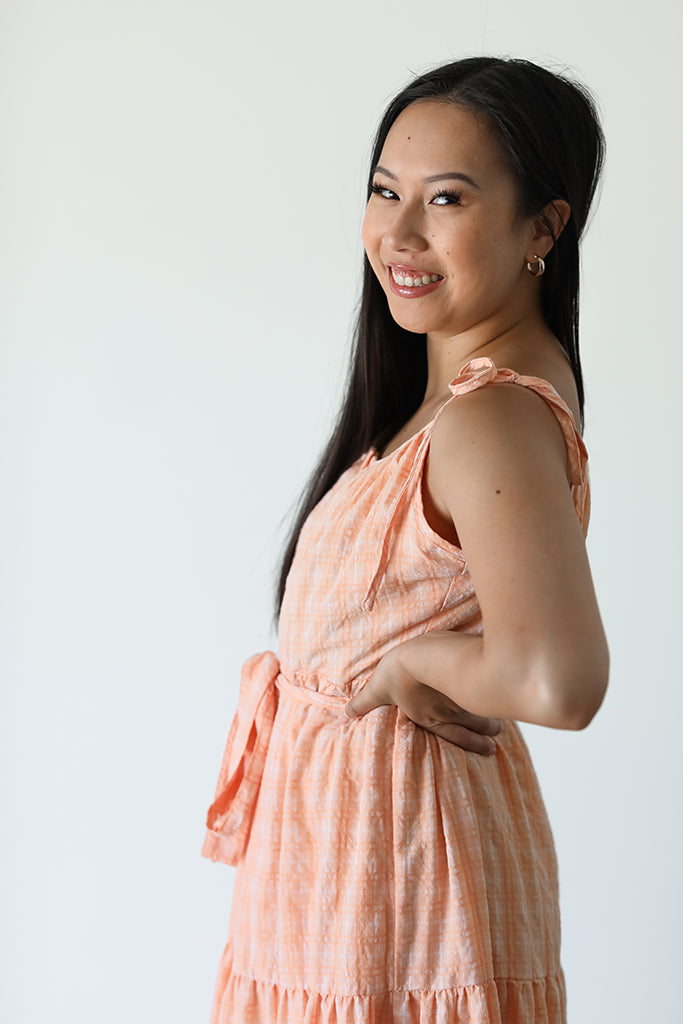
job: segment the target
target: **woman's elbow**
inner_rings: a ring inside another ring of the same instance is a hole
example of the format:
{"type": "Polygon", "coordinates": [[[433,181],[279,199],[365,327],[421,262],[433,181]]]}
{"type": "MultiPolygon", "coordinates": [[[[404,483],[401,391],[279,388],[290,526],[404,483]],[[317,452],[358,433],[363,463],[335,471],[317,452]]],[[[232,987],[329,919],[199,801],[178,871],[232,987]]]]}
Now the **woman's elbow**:
{"type": "Polygon", "coordinates": [[[538,676],[538,705],[544,724],[554,728],[578,731],[586,728],[592,721],[603,702],[609,679],[609,651],[606,644],[585,657],[568,657],[551,666],[547,666],[538,676]]]}

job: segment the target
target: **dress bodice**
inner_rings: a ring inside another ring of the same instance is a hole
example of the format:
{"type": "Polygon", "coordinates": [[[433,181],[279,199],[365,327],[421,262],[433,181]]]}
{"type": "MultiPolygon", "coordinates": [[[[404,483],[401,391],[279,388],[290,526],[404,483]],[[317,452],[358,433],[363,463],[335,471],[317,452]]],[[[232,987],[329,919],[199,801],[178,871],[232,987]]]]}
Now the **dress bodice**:
{"type": "Polygon", "coordinates": [[[301,531],[287,581],[280,618],[279,656],[284,675],[310,689],[349,698],[363,685],[382,656],[395,644],[429,631],[447,629],[481,633],[481,613],[464,552],[434,531],[425,518],[422,490],[424,468],[433,426],[444,407],[460,395],[495,382],[506,382],[528,387],[540,394],[554,410],[565,435],[572,475],[571,488],[575,507],[585,535],[590,517],[586,451],[570,410],[549,382],[496,367],[490,358],[470,360],[450,384],[451,396],[428,424],[382,460],[374,448],[362,455],[346,470],[310,513],[301,531]]]}

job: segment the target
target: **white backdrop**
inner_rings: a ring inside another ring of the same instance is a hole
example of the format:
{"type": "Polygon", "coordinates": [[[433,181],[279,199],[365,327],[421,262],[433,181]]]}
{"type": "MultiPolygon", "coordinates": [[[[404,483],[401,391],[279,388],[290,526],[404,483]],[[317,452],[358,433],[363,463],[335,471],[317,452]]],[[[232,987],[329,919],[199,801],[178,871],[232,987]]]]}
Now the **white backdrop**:
{"type": "Polygon", "coordinates": [[[576,71],[600,97],[609,150],[601,205],[585,243],[582,331],[593,498],[589,548],[612,653],[611,686],[603,708],[587,732],[568,733],[525,727],[554,828],[560,864],[570,1024],[680,1020],[681,904],[680,603],[682,496],[679,447],[681,235],[681,5],[655,0],[643,7],[597,0],[492,0],[488,3],[259,3],[201,0],[4,0],[0,30],[2,225],[2,617],[3,888],[2,1019],[13,1024],[199,1024],[207,1020],[217,962],[226,936],[233,870],[199,858],[204,823],[237,693],[240,665],[251,653],[278,644],[271,623],[274,568],[284,535],[283,523],[323,442],[338,400],[359,276],[363,185],[371,136],[386,100],[415,72],[444,59],[482,52],[520,56],[576,71]]]}

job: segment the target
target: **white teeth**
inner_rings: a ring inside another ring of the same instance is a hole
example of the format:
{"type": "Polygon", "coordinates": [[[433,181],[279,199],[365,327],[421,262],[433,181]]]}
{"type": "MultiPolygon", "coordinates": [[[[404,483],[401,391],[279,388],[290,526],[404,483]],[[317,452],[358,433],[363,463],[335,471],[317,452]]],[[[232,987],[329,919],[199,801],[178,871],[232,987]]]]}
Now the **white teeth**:
{"type": "Polygon", "coordinates": [[[435,283],[441,279],[439,275],[435,274],[426,274],[415,276],[403,276],[398,274],[396,270],[392,268],[392,275],[397,285],[405,287],[420,287],[425,286],[430,283],[435,283]]]}

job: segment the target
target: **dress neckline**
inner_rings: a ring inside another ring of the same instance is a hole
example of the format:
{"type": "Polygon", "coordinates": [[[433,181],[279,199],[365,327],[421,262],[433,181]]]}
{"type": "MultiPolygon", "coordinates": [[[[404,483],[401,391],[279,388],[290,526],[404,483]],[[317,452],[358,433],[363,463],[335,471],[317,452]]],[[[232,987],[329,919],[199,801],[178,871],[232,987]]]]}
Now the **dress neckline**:
{"type": "Polygon", "coordinates": [[[406,446],[422,435],[427,428],[432,425],[437,416],[443,407],[451,399],[447,399],[430,420],[419,429],[416,433],[412,435],[398,446],[384,456],[380,456],[376,446],[372,445],[366,454],[372,456],[372,461],[382,463],[388,460],[406,446]]]}

